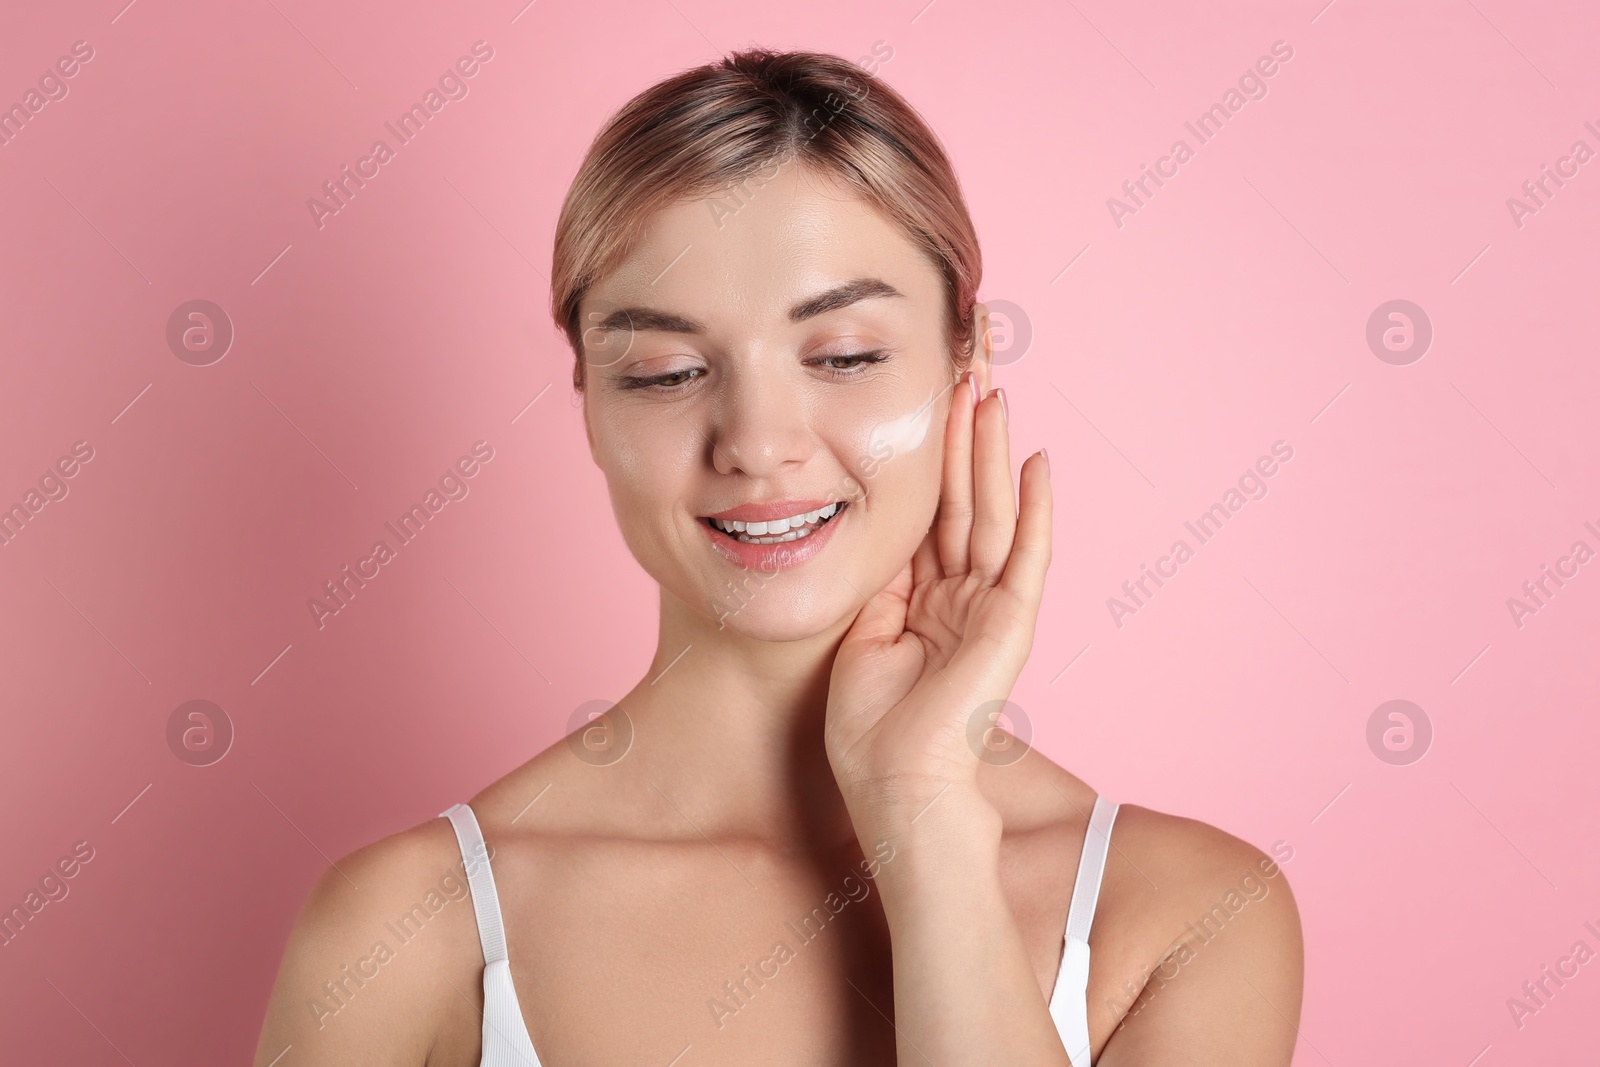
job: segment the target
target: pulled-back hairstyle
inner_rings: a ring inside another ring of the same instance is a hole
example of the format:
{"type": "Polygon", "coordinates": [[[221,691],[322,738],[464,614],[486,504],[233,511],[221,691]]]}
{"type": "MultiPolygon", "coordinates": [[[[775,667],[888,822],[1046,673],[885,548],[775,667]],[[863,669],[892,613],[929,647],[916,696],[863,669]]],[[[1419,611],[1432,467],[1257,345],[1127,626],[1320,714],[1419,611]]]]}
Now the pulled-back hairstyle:
{"type": "Polygon", "coordinates": [[[945,343],[957,374],[971,362],[974,304],[981,275],[980,248],[955,173],[938,139],[915,110],[891,88],[837,55],[750,49],[670,77],[643,91],[623,106],[597,135],[567,192],[554,234],[550,312],[575,351],[574,388],[584,389],[584,355],[580,303],[589,287],[612,272],[629,254],[657,209],[679,202],[717,196],[737,197],[737,189],[755,176],[764,184],[790,159],[839,179],[903,230],[942,274],[946,296],[945,343]]]}

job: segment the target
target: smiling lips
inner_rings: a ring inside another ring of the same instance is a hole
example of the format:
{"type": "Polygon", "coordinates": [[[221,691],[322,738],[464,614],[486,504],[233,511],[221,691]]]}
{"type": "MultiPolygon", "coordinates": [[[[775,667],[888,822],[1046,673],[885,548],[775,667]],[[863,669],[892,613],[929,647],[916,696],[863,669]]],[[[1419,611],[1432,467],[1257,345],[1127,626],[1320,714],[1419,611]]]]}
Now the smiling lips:
{"type": "Polygon", "coordinates": [[[795,568],[818,556],[835,535],[850,508],[849,502],[785,501],[778,505],[749,505],[715,516],[702,517],[699,521],[713,550],[724,559],[746,571],[755,570],[774,576],[779,570],[795,568]],[[765,533],[752,536],[750,530],[764,527],[765,533]],[[782,532],[773,533],[781,523],[782,532]]]}
{"type": "Polygon", "coordinates": [[[808,537],[824,525],[846,506],[845,502],[824,503],[813,501],[779,501],[771,503],[746,505],[704,518],[709,526],[744,544],[780,544],[808,537]]]}

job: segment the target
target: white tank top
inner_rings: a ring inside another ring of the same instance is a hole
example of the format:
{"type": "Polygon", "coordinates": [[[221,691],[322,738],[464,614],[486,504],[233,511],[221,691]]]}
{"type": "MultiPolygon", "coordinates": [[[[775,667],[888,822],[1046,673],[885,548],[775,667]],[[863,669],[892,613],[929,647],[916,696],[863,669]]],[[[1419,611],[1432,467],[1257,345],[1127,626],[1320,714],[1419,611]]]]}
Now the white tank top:
{"type": "MultiPolygon", "coordinates": [[[[463,856],[485,961],[481,1067],[543,1067],[527,1030],[510,972],[500,907],[482,833],[471,807],[458,803],[441,814],[452,822],[463,856]]],[[[1074,1067],[1092,1067],[1087,1016],[1087,989],[1090,952],[1088,941],[1117,805],[1097,796],[1091,815],[1070,904],[1061,960],[1048,1008],[1074,1067]]]]}

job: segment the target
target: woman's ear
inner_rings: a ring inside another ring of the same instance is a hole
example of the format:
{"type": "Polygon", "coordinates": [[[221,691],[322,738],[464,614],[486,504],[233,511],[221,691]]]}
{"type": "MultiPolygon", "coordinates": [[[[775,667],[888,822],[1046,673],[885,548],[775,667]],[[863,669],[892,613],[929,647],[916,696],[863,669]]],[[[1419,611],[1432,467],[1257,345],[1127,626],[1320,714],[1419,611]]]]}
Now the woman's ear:
{"type": "Polygon", "coordinates": [[[980,301],[974,304],[973,327],[973,358],[970,366],[977,382],[980,400],[988,395],[991,388],[992,368],[992,340],[988,307],[980,301]]]}

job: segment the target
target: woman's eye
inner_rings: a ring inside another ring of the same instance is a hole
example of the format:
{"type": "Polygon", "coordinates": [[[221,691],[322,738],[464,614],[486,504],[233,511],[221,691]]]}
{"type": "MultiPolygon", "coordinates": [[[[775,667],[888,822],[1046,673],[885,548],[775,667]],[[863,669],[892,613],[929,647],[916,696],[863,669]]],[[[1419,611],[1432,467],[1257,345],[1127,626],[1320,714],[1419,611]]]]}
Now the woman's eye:
{"type": "MultiPolygon", "coordinates": [[[[889,357],[887,350],[873,350],[867,352],[820,357],[810,362],[830,365],[827,369],[832,370],[836,378],[856,377],[865,374],[862,365],[884,363],[889,357]]],[[[623,376],[620,380],[621,387],[628,390],[647,389],[663,392],[675,391],[684,387],[687,382],[703,375],[702,368],[688,368],[666,374],[647,377],[623,376]]]]}
{"type": "MultiPolygon", "coordinates": [[[[815,362],[826,363],[841,361],[858,367],[862,364],[878,364],[887,360],[889,355],[883,350],[875,350],[868,352],[853,354],[821,357],[815,362]]],[[[864,370],[849,371],[842,368],[832,368],[838,371],[840,377],[851,377],[865,374],[864,370]]]]}
{"type": "Polygon", "coordinates": [[[685,378],[690,375],[698,373],[699,367],[686,369],[652,377],[638,377],[624,376],[621,380],[622,387],[626,389],[644,389],[656,387],[668,391],[681,387],[685,378]]]}

